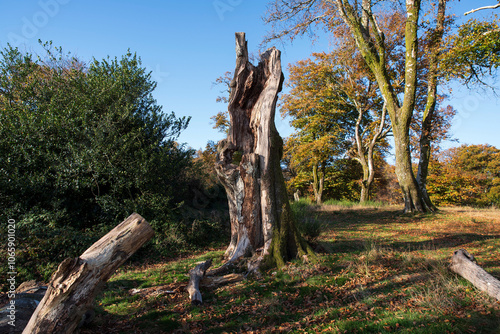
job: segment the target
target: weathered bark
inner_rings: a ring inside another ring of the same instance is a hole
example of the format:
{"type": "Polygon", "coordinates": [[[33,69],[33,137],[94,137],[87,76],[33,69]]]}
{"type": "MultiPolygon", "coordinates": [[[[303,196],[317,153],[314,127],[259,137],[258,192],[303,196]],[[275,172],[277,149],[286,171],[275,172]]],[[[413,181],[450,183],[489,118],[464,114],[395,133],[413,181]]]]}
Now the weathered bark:
{"type": "Polygon", "coordinates": [[[407,131],[404,129],[398,129],[394,124],[393,126],[396,156],[395,171],[403,196],[405,207],[404,212],[408,213],[417,211],[420,212],[427,212],[426,207],[419,187],[416,181],[412,168],[411,153],[409,144],[410,140],[409,134],[407,133],[398,136],[395,134],[401,131],[407,131]]]}
{"type": "Polygon", "coordinates": [[[446,0],[439,0],[438,7],[436,26],[432,35],[430,35],[430,40],[428,62],[428,90],[426,106],[423,114],[422,125],[420,140],[420,153],[417,176],[416,179],[421,191],[424,202],[429,211],[436,211],[437,209],[432,202],[428,194],[426,185],[427,185],[428,168],[431,156],[431,142],[432,122],[435,112],[437,100],[438,73],[439,55],[439,48],[442,41],[444,30],[446,4],[446,0]]]}
{"type": "Polygon", "coordinates": [[[190,278],[189,282],[187,286],[187,289],[192,305],[202,305],[202,298],[201,294],[199,290],[199,286],[200,280],[204,277],[205,273],[212,263],[211,259],[200,263],[193,269],[189,271],[190,278]]]}
{"type": "Polygon", "coordinates": [[[261,260],[268,255],[271,263],[282,265],[287,259],[313,252],[296,230],[290,209],[280,162],[282,156],[283,142],[275,127],[274,120],[277,96],[282,87],[283,77],[281,70],[280,52],[274,47],[264,52],[257,67],[249,63],[247,45],[244,33],[236,33],[236,66],[232,82],[228,108],[231,124],[227,139],[219,142],[216,169],[218,176],[226,190],[229,204],[231,231],[231,240],[225,254],[228,261],[233,261],[243,256],[257,255],[261,260]]]}
{"type": "Polygon", "coordinates": [[[294,201],[298,202],[299,200],[300,202],[300,191],[298,190],[296,190],[293,195],[294,197],[294,201]]]}
{"type": "Polygon", "coordinates": [[[221,276],[211,276],[213,275],[217,275],[224,271],[225,267],[221,267],[209,272],[207,271],[213,262],[210,258],[209,260],[199,263],[196,267],[189,271],[190,279],[186,288],[190,298],[192,305],[201,305],[203,302],[200,287],[207,287],[211,288],[222,285],[239,282],[245,278],[245,276],[241,274],[234,274],[234,273],[221,276]]]}
{"type": "Polygon", "coordinates": [[[134,213],[85,251],[80,257],[67,259],[62,262],[52,277],[46,293],[23,332],[24,334],[37,333],[74,333],[101,287],[122,264],[146,242],[155,234],[147,221],[138,214],[134,213]]]}
{"type": "Polygon", "coordinates": [[[461,249],[456,251],[452,257],[452,262],[450,266],[451,270],[469,281],[477,288],[500,301],[500,281],[489,274],[483,269],[475,263],[473,256],[469,254],[466,250],[461,249]]]}

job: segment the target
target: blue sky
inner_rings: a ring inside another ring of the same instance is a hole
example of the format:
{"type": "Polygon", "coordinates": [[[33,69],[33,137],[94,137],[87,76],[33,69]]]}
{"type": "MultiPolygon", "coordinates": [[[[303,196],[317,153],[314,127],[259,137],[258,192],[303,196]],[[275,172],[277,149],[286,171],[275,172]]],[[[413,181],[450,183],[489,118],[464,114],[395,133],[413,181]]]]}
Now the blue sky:
{"type": "MultiPolygon", "coordinates": [[[[25,50],[38,52],[38,39],[49,41],[85,61],[124,55],[128,48],[139,55],[158,83],[154,96],[165,112],[174,111],[177,116],[192,116],[191,124],[178,140],[196,149],[204,148],[208,140],[221,140],[224,136],[212,128],[210,117],[226,107],[215,101],[222,87],[212,85],[216,78],[233,69],[235,63],[234,32],[245,31],[250,51],[256,52],[263,37],[270,28],[263,23],[262,16],[266,13],[267,0],[141,0],[34,0],[10,1],[2,0],[0,4],[0,47],[5,47],[8,42],[25,50]]],[[[469,91],[456,85],[451,103],[458,111],[451,131],[460,143],[477,144],[488,143],[500,148],[500,137],[499,133],[500,117],[498,98],[484,92],[469,91]]],[[[282,52],[282,63],[286,78],[286,68],[288,64],[309,57],[312,52],[328,51],[330,40],[326,37],[313,45],[309,39],[298,40],[292,44],[277,46],[282,52]]],[[[460,14],[481,4],[493,4],[497,1],[463,0],[456,4],[456,12],[460,14]]],[[[276,116],[277,129],[284,138],[291,133],[288,123],[276,116]]],[[[445,143],[445,147],[456,146],[456,143],[445,143]]]]}

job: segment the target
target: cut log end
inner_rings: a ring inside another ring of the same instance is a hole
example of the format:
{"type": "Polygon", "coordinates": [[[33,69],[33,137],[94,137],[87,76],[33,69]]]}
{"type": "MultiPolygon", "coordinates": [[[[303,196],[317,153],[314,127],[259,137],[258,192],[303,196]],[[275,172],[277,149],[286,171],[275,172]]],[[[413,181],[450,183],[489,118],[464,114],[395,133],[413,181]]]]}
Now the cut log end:
{"type": "Polygon", "coordinates": [[[88,312],[95,297],[104,284],[120,265],[155,234],[150,226],[139,214],[133,214],[94,244],[79,257],[67,259],[62,262],[52,277],[47,292],[33,314],[23,332],[31,334],[40,333],[65,334],[74,332],[78,326],[92,318],[92,311],[88,312]]]}
{"type": "Polygon", "coordinates": [[[461,249],[454,252],[450,266],[450,270],[461,276],[471,282],[475,287],[489,295],[489,296],[500,300],[500,281],[488,273],[482,268],[476,264],[473,256],[463,249],[461,249]]]}
{"type": "Polygon", "coordinates": [[[194,293],[191,298],[191,304],[194,306],[198,306],[202,305],[202,297],[200,292],[198,291],[194,293]]]}

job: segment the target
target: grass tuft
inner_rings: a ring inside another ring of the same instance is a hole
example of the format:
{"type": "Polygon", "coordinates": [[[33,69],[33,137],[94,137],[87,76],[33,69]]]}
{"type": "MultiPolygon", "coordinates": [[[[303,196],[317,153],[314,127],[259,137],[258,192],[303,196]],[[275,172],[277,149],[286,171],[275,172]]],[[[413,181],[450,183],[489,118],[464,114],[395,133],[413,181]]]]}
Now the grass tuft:
{"type": "Polygon", "coordinates": [[[371,208],[375,209],[380,208],[387,206],[387,204],[383,202],[371,201],[367,201],[362,203],[343,200],[328,200],[323,203],[324,207],[325,206],[335,207],[341,209],[363,208],[371,208]]]}
{"type": "Polygon", "coordinates": [[[313,242],[317,239],[323,230],[324,229],[324,225],[322,221],[320,221],[318,214],[315,213],[313,207],[310,206],[306,200],[301,199],[300,201],[294,202],[291,203],[291,208],[294,215],[296,219],[296,226],[299,231],[308,241],[313,242]]]}

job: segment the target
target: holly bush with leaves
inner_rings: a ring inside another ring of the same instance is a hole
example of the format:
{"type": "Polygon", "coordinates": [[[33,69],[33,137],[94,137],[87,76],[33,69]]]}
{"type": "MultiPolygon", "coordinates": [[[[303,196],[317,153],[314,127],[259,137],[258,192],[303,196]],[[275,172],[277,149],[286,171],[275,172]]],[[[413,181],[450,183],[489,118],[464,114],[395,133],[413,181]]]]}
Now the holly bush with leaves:
{"type": "Polygon", "coordinates": [[[17,224],[18,266],[27,268],[25,278],[40,278],[67,256],[77,256],[99,238],[134,211],[144,216],[156,230],[155,238],[148,248],[163,254],[189,239],[190,226],[183,222],[185,202],[193,197],[187,184],[192,184],[193,152],[175,141],[189,123],[189,117],[176,117],[174,113],[164,113],[151,94],[156,86],[137,55],[128,52],[120,58],[95,59],[87,63],[71,57],[49,43],[44,43],[45,56],[40,57],[9,46],[0,51],[0,200],[2,220],[15,219],[17,224]]]}

